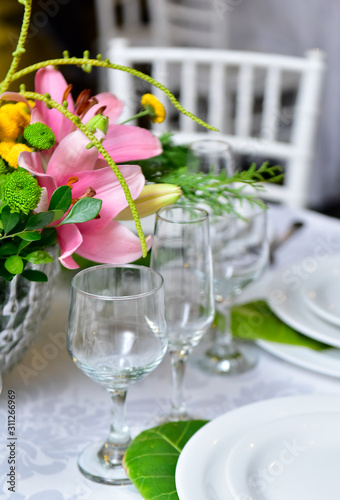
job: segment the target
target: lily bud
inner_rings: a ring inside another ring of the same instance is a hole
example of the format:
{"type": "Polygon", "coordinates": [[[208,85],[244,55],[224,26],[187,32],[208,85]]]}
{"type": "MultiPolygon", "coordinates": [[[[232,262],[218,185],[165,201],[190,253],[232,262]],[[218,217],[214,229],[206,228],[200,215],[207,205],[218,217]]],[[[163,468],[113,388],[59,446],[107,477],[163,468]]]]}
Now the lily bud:
{"type": "MultiPolygon", "coordinates": [[[[179,186],[171,184],[152,184],[150,185],[145,185],[139,197],[134,200],[139,217],[146,217],[155,213],[159,209],[165,206],[173,204],[179,199],[182,194],[182,192],[179,186]]],[[[115,220],[121,221],[132,220],[133,218],[129,205],[116,216],[115,220]]]]}
{"type": "Polygon", "coordinates": [[[100,114],[94,116],[86,123],[86,127],[91,131],[94,133],[97,129],[101,130],[105,135],[107,134],[109,122],[109,118],[100,114]]]}

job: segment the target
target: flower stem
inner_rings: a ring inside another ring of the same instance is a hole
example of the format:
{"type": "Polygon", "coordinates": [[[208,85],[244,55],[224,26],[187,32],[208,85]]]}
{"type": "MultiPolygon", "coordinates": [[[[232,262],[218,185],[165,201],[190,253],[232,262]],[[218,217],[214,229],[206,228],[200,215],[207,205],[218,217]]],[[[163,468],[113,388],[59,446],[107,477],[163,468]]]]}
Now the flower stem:
{"type": "Polygon", "coordinates": [[[108,59],[104,60],[72,57],[64,57],[66,58],[53,59],[37,63],[21,70],[15,73],[12,78],[12,81],[23,77],[44,67],[51,65],[57,66],[66,65],[77,65],[75,66],[89,65],[123,71],[133,75],[149,83],[158,88],[165,93],[175,108],[179,110],[183,114],[189,117],[197,123],[209,130],[218,131],[218,129],[205,122],[183,107],[178,101],[174,95],[170,92],[168,88],[151,77],[142,72],[126,66],[111,63],[108,59]]]}
{"type": "Polygon", "coordinates": [[[22,54],[26,52],[24,47],[27,36],[30,20],[31,14],[32,0],[25,0],[24,5],[25,9],[19,37],[15,51],[12,53],[13,57],[10,67],[6,75],[5,79],[1,82],[0,87],[0,94],[6,91],[13,80],[14,75],[18,66],[22,54]]]}

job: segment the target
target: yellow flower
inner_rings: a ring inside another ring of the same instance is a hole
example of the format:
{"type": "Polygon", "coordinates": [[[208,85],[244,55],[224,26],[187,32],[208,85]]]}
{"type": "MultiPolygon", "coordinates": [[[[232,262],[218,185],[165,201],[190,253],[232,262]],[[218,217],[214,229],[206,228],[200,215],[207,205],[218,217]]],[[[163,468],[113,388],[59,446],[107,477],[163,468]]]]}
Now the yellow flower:
{"type": "Polygon", "coordinates": [[[23,133],[24,128],[29,124],[31,119],[29,111],[26,104],[23,102],[14,103],[7,103],[0,107],[0,141],[15,141],[19,135],[23,133]]]}
{"type": "MultiPolygon", "coordinates": [[[[145,185],[140,195],[134,200],[138,213],[139,217],[146,217],[155,213],[159,209],[165,206],[173,204],[179,199],[182,194],[182,192],[179,186],[172,184],[167,184],[155,184],[145,185]]],[[[118,214],[115,220],[123,221],[133,219],[130,207],[128,206],[118,214]]]]}
{"type": "Polygon", "coordinates": [[[0,157],[4,159],[12,168],[18,168],[18,158],[19,154],[23,151],[27,151],[31,152],[33,150],[24,144],[12,142],[7,142],[3,141],[5,142],[0,142],[0,157]]]}
{"type": "Polygon", "coordinates": [[[163,105],[153,94],[147,93],[142,96],[141,101],[142,106],[148,111],[152,122],[157,123],[162,123],[166,117],[166,113],[165,109],[163,105]]]}

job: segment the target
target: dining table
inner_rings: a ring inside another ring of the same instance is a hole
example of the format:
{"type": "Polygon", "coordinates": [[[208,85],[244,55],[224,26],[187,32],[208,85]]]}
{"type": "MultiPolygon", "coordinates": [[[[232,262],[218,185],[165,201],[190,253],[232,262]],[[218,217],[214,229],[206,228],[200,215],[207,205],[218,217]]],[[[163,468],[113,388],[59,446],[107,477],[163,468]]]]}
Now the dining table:
{"type": "MultiPolygon", "coordinates": [[[[0,406],[1,437],[0,442],[0,497],[12,500],[135,500],[143,498],[134,485],[112,486],[92,482],[82,475],[77,466],[77,456],[90,441],[107,438],[110,419],[110,399],[106,390],[90,379],[74,365],[66,347],[66,337],[71,279],[75,272],[61,270],[55,290],[49,314],[41,323],[38,337],[11,372],[4,374],[0,406]],[[15,408],[15,424],[14,469],[10,469],[9,459],[11,451],[8,433],[8,398],[11,393],[15,408]],[[9,490],[8,474],[15,469],[15,490],[9,490]]],[[[272,399],[308,395],[340,395],[340,358],[330,359],[330,367],[318,365],[317,358],[299,358],[300,348],[293,348],[292,357],[286,351],[269,347],[273,343],[255,342],[251,346],[257,357],[256,366],[250,371],[234,376],[208,375],[189,362],[185,373],[185,396],[190,412],[200,418],[210,421],[244,406],[272,399]]],[[[274,260],[259,279],[248,287],[239,298],[240,303],[255,299],[275,300],[280,283],[292,286],[305,281],[310,266],[321,266],[327,260],[340,254],[340,220],[306,209],[294,209],[276,205],[268,205],[268,233],[271,240],[282,234],[296,221],[304,223],[275,253],[274,260]]],[[[126,417],[133,438],[146,429],[151,428],[170,405],[171,391],[171,371],[169,358],[167,354],[158,367],[144,378],[129,387],[126,405],[126,417]]],[[[207,333],[197,348],[197,352],[206,348],[209,338],[207,333]]]]}

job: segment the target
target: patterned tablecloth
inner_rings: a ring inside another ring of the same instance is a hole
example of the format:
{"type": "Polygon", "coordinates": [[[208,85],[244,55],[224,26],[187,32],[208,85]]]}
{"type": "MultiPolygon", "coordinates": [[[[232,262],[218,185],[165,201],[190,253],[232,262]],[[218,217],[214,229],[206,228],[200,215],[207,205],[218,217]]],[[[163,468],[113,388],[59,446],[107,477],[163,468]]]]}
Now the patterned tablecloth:
{"type": "MultiPolygon", "coordinates": [[[[65,347],[66,328],[69,294],[69,280],[63,279],[57,290],[50,315],[41,326],[39,342],[34,345],[10,374],[4,376],[2,394],[0,400],[0,496],[13,500],[101,500],[112,499],[114,494],[115,500],[136,500],[142,498],[133,486],[120,487],[99,485],[84,478],[77,468],[77,455],[88,442],[106,437],[109,428],[110,402],[106,391],[92,381],[73,365],[65,347]],[[16,420],[15,462],[16,473],[15,492],[8,491],[10,446],[8,446],[8,394],[15,394],[16,420]]],[[[211,419],[244,405],[263,400],[291,395],[330,393],[340,394],[339,379],[303,369],[256,348],[259,356],[259,361],[255,369],[248,373],[230,378],[206,375],[189,365],[187,370],[185,382],[185,394],[190,410],[202,418],[211,419]]],[[[317,261],[340,252],[340,221],[307,211],[296,212],[272,206],[269,211],[271,235],[282,232],[293,219],[305,220],[305,226],[278,251],[274,270],[308,257],[317,261]]],[[[171,385],[170,364],[167,356],[156,370],[130,388],[127,400],[127,418],[133,436],[153,424],[154,420],[169,404],[171,385]]],[[[256,285],[256,293],[262,294],[266,279],[266,275],[256,285]]],[[[273,272],[273,267],[266,274],[273,272]]]]}

